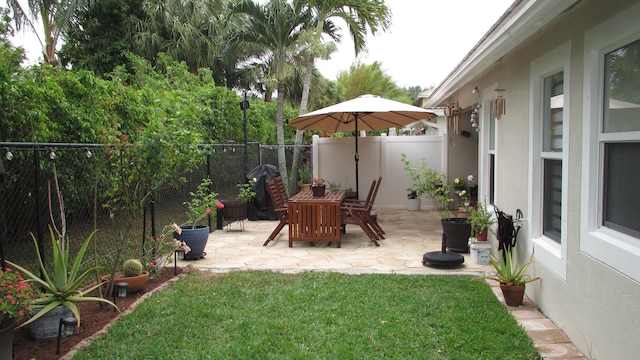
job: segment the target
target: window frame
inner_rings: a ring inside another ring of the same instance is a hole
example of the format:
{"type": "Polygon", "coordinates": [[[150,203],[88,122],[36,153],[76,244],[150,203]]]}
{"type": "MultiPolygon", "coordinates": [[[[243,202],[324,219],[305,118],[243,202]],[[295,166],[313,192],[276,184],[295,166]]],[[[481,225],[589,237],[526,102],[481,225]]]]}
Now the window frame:
{"type": "Polygon", "coordinates": [[[604,56],[611,51],[640,39],[640,24],[637,20],[640,15],[640,4],[636,4],[610,18],[585,33],[584,50],[584,74],[583,125],[582,174],[580,224],[580,251],[635,280],[640,282],[640,269],[637,265],[640,260],[640,239],[605,227],[601,225],[603,188],[603,151],[605,143],[619,141],[640,141],[640,131],[609,133],[602,133],[602,105],[604,94],[604,56]]]}
{"type": "Polygon", "coordinates": [[[480,202],[486,197],[489,204],[494,206],[497,202],[497,197],[495,175],[495,166],[498,155],[497,145],[498,119],[491,118],[492,112],[492,106],[498,84],[496,83],[482,90],[481,111],[479,145],[479,167],[478,165],[480,187],[478,190],[478,201],[480,202]],[[491,140],[493,136],[493,148],[491,140]],[[491,160],[493,157],[493,168],[491,160]]]}
{"type": "Polygon", "coordinates": [[[532,61],[530,69],[530,94],[529,119],[530,147],[529,170],[532,177],[530,182],[529,197],[529,205],[530,223],[528,229],[528,236],[532,241],[535,251],[535,256],[537,260],[548,268],[562,280],[566,280],[567,256],[567,232],[569,161],[568,156],[569,152],[570,86],[570,67],[571,41],[561,45],[542,56],[532,61]],[[553,152],[543,151],[543,143],[544,125],[543,118],[544,104],[543,99],[545,78],[559,72],[563,72],[563,97],[562,152],[553,152]],[[543,234],[543,212],[544,168],[545,160],[558,160],[562,161],[561,234],[559,243],[543,234]]]}

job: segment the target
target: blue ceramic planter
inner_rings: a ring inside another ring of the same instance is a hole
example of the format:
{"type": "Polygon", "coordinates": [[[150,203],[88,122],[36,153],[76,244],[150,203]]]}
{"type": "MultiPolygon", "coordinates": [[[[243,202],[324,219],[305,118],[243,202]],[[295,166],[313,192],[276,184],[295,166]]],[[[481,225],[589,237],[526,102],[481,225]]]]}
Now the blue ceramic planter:
{"type": "Polygon", "coordinates": [[[194,229],[190,226],[183,225],[179,227],[182,229],[182,234],[178,235],[174,231],[174,235],[177,240],[184,241],[191,249],[190,253],[184,254],[184,260],[195,260],[203,258],[206,254],[204,250],[206,246],[210,230],[209,226],[197,226],[194,229]]]}

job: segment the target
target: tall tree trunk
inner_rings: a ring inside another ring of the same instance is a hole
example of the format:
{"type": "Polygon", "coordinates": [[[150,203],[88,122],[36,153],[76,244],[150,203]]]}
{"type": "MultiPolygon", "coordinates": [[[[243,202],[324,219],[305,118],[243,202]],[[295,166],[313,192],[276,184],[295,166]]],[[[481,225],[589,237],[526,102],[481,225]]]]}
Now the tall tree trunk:
{"type": "Polygon", "coordinates": [[[285,188],[288,189],[288,181],[286,159],[284,137],[284,116],[283,112],[284,104],[284,80],[279,80],[278,83],[277,108],[276,123],[277,133],[278,153],[278,166],[285,188]]]}
{"type": "MultiPolygon", "coordinates": [[[[301,155],[301,150],[299,146],[302,145],[304,130],[296,130],[295,141],[295,145],[293,155],[292,168],[290,176],[290,186],[289,193],[295,193],[298,180],[299,171],[298,171],[301,155]]],[[[314,58],[310,57],[307,62],[307,66],[303,85],[303,89],[299,112],[299,116],[307,113],[308,99],[310,88],[311,77],[314,63],[314,58]]]]}

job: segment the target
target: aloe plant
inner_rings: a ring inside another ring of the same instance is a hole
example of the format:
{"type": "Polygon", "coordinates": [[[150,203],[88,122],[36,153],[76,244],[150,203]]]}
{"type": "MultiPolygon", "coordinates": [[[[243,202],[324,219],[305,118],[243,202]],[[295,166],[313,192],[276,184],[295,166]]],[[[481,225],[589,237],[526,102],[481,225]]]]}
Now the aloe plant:
{"type": "Polygon", "coordinates": [[[39,276],[21,266],[10,261],[6,261],[23,273],[28,280],[36,283],[42,287],[44,296],[35,300],[35,307],[41,311],[19,326],[27,325],[40,318],[50,311],[60,305],[64,306],[70,309],[78,321],[80,327],[80,313],[75,303],[83,301],[97,301],[109,304],[117,309],[114,303],[102,297],[85,296],[104,284],[102,282],[81,290],[87,278],[99,268],[93,267],[81,273],[80,268],[85,253],[92,238],[96,231],[94,231],[85,239],[72,264],[70,260],[70,253],[68,244],[63,244],[64,240],[56,238],[50,226],[50,232],[53,255],[53,270],[49,274],[42,261],[40,251],[35,236],[31,234],[35,245],[39,268],[42,275],[39,276]]]}
{"type": "Polygon", "coordinates": [[[493,276],[487,276],[481,278],[489,278],[510,286],[520,286],[530,282],[536,281],[540,279],[539,277],[532,278],[528,275],[524,273],[529,266],[533,263],[534,259],[533,251],[527,262],[520,266],[518,260],[517,252],[514,248],[514,257],[512,257],[512,253],[510,249],[506,248],[505,247],[503,259],[498,261],[491,255],[489,255],[490,262],[494,267],[497,274],[493,276]]]}

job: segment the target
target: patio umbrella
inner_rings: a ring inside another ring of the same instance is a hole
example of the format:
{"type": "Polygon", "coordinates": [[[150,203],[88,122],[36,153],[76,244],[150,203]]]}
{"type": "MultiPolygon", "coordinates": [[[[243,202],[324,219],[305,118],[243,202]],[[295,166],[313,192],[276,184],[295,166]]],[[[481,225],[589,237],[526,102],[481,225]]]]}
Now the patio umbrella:
{"type": "Polygon", "coordinates": [[[360,130],[380,130],[397,127],[402,127],[418,120],[427,119],[435,116],[435,114],[422,108],[391,100],[375,95],[362,95],[357,98],[326,107],[300,116],[290,121],[288,125],[301,130],[320,130],[330,132],[336,132],[355,131],[355,153],[356,193],[358,197],[358,138],[360,130]]]}

